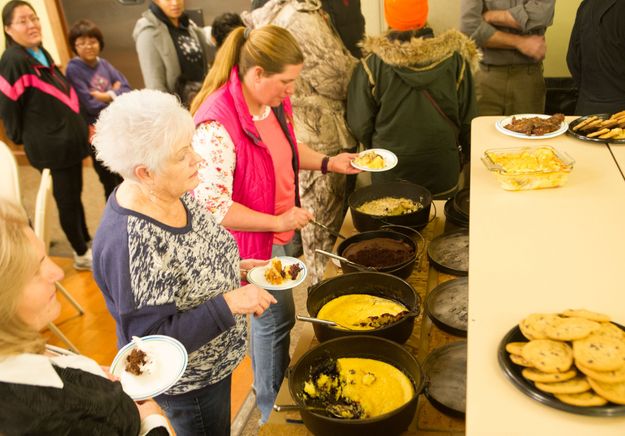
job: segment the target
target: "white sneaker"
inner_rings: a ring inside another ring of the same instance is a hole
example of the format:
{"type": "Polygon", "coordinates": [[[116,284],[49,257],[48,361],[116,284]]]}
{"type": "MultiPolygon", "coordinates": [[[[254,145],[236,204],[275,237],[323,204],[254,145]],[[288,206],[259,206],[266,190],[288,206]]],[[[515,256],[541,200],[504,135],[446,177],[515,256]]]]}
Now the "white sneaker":
{"type": "Polygon", "coordinates": [[[92,270],[92,252],[91,248],[87,248],[89,249],[82,255],[78,255],[74,252],[74,262],[73,266],[75,270],[83,271],[92,270]]]}

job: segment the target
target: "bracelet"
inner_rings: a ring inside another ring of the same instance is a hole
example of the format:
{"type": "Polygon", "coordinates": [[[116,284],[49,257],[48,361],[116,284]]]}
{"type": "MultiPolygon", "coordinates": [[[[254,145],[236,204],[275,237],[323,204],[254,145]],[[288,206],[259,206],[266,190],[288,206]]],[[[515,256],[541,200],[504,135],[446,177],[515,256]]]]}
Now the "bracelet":
{"type": "Polygon", "coordinates": [[[327,174],[328,172],[328,165],[330,158],[328,155],[324,156],[321,162],[321,173],[323,174],[327,174]]]}

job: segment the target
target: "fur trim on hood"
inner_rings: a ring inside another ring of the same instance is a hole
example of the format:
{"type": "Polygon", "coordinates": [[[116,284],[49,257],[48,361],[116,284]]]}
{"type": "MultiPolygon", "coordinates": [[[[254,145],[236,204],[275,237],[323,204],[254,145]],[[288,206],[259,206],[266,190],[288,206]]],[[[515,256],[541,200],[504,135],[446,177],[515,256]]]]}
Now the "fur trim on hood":
{"type": "Polygon", "coordinates": [[[412,38],[408,43],[389,39],[386,33],[379,36],[367,37],[360,43],[365,57],[370,54],[374,54],[387,64],[398,67],[423,66],[438,62],[448,57],[454,52],[458,52],[470,64],[473,71],[477,69],[481,54],[478,50],[475,42],[456,30],[452,29],[432,38],[412,38]]]}

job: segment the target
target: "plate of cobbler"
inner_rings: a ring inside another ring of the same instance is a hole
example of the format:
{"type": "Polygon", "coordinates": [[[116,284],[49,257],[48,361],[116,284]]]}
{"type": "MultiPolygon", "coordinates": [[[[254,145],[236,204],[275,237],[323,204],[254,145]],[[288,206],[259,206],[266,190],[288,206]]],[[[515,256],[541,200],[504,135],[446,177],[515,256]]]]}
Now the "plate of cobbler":
{"type": "Polygon", "coordinates": [[[567,131],[568,125],[563,114],[546,115],[540,114],[518,114],[501,119],[495,123],[496,129],[505,135],[523,139],[546,139],[555,137],[561,135],[567,131]]]}
{"type": "Polygon", "coordinates": [[[139,401],[154,397],[169,390],[182,376],[187,366],[188,356],[186,349],[179,341],[171,337],[163,335],[150,335],[142,337],[133,337],[132,341],[119,350],[110,368],[110,373],[119,378],[123,389],[133,400],[139,401]]]}
{"type": "Polygon", "coordinates": [[[286,256],[272,258],[268,265],[259,266],[252,269],[247,273],[247,281],[266,290],[284,290],[293,288],[303,282],[307,274],[307,269],[305,264],[297,258],[286,256]]]}

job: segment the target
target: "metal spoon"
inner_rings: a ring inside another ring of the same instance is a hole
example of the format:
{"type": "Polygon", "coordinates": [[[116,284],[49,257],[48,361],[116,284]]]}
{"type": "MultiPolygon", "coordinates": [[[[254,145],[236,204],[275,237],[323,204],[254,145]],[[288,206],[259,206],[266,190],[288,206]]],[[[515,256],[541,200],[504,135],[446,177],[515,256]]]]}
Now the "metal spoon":
{"type": "Polygon", "coordinates": [[[349,330],[353,330],[353,327],[346,326],[333,321],[300,315],[296,315],[296,319],[300,321],[310,322],[313,323],[334,327],[340,327],[349,330]]]}
{"type": "Polygon", "coordinates": [[[323,229],[324,229],[334,236],[335,236],[342,239],[346,239],[347,238],[338,232],[319,222],[315,220],[311,220],[310,223],[311,223],[323,229]]]}
{"type": "Polygon", "coordinates": [[[377,271],[377,269],[373,267],[367,266],[362,265],[354,262],[346,258],[324,250],[316,249],[315,251],[320,254],[333,258],[346,263],[361,271],[377,271]]]}
{"type": "Polygon", "coordinates": [[[308,411],[320,414],[324,414],[328,413],[337,418],[346,419],[354,419],[362,417],[364,413],[360,405],[358,404],[329,404],[324,407],[306,405],[302,407],[295,405],[282,405],[274,404],[273,408],[276,412],[297,411],[304,409],[308,411]]]}

